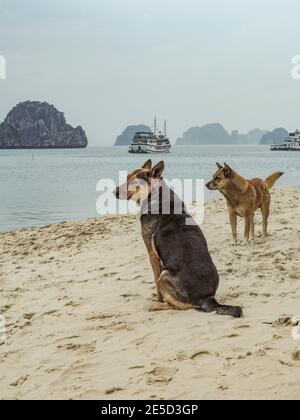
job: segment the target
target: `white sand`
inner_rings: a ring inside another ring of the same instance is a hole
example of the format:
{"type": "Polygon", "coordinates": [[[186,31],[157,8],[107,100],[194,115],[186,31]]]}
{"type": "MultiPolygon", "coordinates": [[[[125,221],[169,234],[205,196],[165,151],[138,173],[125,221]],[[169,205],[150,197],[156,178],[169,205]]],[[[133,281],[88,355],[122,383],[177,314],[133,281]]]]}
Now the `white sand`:
{"type": "MultiPolygon", "coordinates": [[[[270,225],[270,236],[267,240],[257,239],[255,245],[230,247],[230,228],[223,198],[207,203],[204,229],[213,258],[219,270],[221,281],[218,299],[229,304],[242,304],[245,318],[240,320],[195,311],[181,312],[174,311],[154,313],[148,312],[154,290],[153,277],[140,233],[140,226],[137,217],[113,217],[76,223],[64,223],[48,227],[4,234],[0,234],[0,313],[7,318],[7,337],[5,342],[0,342],[0,397],[14,399],[82,399],[127,399],[156,398],[179,399],[285,398],[300,399],[300,342],[292,339],[291,317],[300,314],[300,265],[300,189],[290,188],[274,192],[270,225]]],[[[261,218],[258,214],[258,231],[261,232],[261,218]]]]}

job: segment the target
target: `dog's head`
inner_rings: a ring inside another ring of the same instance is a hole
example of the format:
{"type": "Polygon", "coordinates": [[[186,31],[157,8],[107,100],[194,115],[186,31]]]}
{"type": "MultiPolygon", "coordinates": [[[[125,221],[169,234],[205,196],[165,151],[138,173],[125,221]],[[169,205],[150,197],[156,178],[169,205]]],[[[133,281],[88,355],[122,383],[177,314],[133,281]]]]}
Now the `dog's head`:
{"type": "Polygon", "coordinates": [[[233,171],[232,170],[225,162],[224,167],[218,163],[217,164],[218,169],[214,175],[212,180],[206,184],[206,187],[211,190],[216,190],[223,191],[227,189],[227,188],[231,183],[231,179],[233,171]]]}
{"type": "Polygon", "coordinates": [[[151,193],[153,188],[155,184],[161,180],[164,169],[164,162],[162,161],[153,167],[152,166],[152,161],[148,160],[141,168],[134,171],[127,176],[127,181],[115,189],[114,194],[118,199],[123,200],[133,200],[139,205],[144,202],[151,193]]]}

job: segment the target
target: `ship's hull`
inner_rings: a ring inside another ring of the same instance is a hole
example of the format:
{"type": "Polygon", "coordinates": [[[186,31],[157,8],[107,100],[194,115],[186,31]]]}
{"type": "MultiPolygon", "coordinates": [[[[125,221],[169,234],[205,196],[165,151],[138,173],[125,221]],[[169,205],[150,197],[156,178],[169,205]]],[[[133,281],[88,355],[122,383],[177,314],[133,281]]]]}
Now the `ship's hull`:
{"type": "Polygon", "coordinates": [[[298,145],[272,145],[271,147],[271,151],[300,151],[300,143],[298,147],[298,145]]]}
{"type": "Polygon", "coordinates": [[[131,146],[129,149],[129,153],[141,154],[145,154],[150,153],[148,154],[153,154],[170,153],[170,147],[160,148],[150,147],[146,145],[141,145],[143,146],[131,146]]]}
{"type": "Polygon", "coordinates": [[[170,149],[166,149],[168,150],[148,150],[147,153],[157,154],[160,153],[170,153],[170,149]]]}
{"type": "Polygon", "coordinates": [[[137,151],[130,149],[129,148],[129,153],[134,154],[146,154],[149,152],[145,151],[137,151]]]}
{"type": "Polygon", "coordinates": [[[129,153],[134,154],[157,154],[166,153],[170,153],[170,150],[164,150],[152,151],[154,150],[139,151],[129,150],[129,153]]]}
{"type": "Polygon", "coordinates": [[[272,151],[283,152],[296,151],[300,152],[300,148],[281,148],[283,149],[278,148],[275,148],[271,149],[272,151]]]}

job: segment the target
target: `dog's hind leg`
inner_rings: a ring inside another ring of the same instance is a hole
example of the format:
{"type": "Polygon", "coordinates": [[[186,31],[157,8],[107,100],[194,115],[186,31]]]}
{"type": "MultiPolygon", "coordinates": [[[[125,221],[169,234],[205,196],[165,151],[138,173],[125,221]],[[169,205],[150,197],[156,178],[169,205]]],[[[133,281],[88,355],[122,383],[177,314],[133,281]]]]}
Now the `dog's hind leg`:
{"type": "Polygon", "coordinates": [[[262,203],[261,208],[262,215],[263,221],[263,233],[264,237],[267,237],[268,221],[269,216],[270,212],[270,196],[265,196],[262,203]]]}
{"type": "Polygon", "coordinates": [[[254,219],[254,215],[253,215],[250,220],[250,239],[254,240],[255,238],[255,230],[254,219]]]}
{"type": "Polygon", "coordinates": [[[244,239],[245,243],[249,242],[250,233],[251,223],[251,216],[246,216],[245,218],[245,222],[244,239]]]}
{"type": "MultiPolygon", "coordinates": [[[[194,305],[187,303],[188,299],[184,292],[180,289],[178,280],[176,276],[172,276],[168,270],[164,270],[161,275],[158,282],[159,288],[162,294],[164,301],[169,305],[169,309],[186,310],[193,309],[194,305]]],[[[162,309],[167,309],[166,307],[162,309]]]]}

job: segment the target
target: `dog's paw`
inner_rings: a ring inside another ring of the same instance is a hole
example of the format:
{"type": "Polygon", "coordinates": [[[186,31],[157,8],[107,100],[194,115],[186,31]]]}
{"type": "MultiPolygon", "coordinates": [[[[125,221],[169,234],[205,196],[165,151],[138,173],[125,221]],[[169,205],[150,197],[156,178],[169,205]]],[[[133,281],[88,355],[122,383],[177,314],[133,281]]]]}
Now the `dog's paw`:
{"type": "Polygon", "coordinates": [[[157,300],[153,300],[149,307],[149,312],[153,312],[158,311],[161,304],[157,300]]]}
{"type": "Polygon", "coordinates": [[[149,312],[155,312],[159,311],[170,310],[171,308],[171,306],[167,303],[160,302],[154,301],[152,303],[149,308],[149,312]]]}
{"type": "Polygon", "coordinates": [[[233,240],[232,239],[229,243],[229,246],[235,248],[233,247],[237,247],[238,243],[237,241],[233,240]]]}

